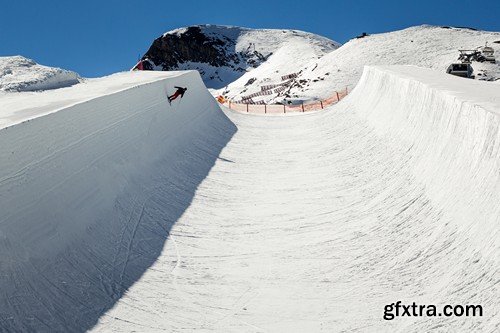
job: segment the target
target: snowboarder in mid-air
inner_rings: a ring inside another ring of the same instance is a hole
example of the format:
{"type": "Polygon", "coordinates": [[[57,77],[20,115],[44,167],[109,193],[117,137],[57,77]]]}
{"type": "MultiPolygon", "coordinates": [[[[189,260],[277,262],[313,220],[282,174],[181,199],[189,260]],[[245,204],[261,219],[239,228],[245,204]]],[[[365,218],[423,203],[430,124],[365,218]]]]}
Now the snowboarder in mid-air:
{"type": "Polygon", "coordinates": [[[184,94],[187,90],[187,86],[186,88],[175,86],[176,87],[173,87],[177,89],[173,95],[169,96],[168,95],[168,99],[169,103],[170,103],[178,97],[180,96],[182,98],[184,94]]]}

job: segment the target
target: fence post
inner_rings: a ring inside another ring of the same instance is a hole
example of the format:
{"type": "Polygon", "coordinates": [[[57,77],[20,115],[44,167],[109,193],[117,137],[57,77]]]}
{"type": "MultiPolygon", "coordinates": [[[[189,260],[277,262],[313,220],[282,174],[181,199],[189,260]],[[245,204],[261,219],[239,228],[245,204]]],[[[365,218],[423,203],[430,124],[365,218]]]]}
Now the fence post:
{"type": "Polygon", "coordinates": [[[265,113],[267,113],[267,106],[265,103],[264,106],[265,113]]]}
{"type": "Polygon", "coordinates": [[[336,91],[337,101],[339,101],[340,100],[339,95],[338,91],[337,93],[336,91]]]}
{"type": "Polygon", "coordinates": [[[323,109],[323,103],[324,102],[320,101],[321,109],[323,109]]]}
{"type": "Polygon", "coordinates": [[[346,96],[348,93],[348,87],[346,85],[346,96]]]}
{"type": "Polygon", "coordinates": [[[302,108],[302,112],[305,112],[304,108],[304,104],[303,101],[301,106],[302,108]]]}
{"type": "Polygon", "coordinates": [[[249,110],[249,105],[247,102],[246,107],[246,111],[248,114],[249,110]]]}
{"type": "Polygon", "coordinates": [[[286,113],[286,105],[284,104],[283,103],[284,113],[286,113]]]}

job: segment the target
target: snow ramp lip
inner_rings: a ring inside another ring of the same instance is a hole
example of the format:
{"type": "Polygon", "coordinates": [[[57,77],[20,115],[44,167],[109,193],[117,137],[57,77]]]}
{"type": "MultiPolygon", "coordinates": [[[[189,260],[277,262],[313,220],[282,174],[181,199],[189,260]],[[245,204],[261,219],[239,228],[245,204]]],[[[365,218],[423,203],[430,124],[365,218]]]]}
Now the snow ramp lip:
{"type": "MultiPolygon", "coordinates": [[[[172,71],[170,72],[123,72],[96,79],[89,79],[82,83],[68,87],[63,87],[56,90],[43,91],[4,93],[0,99],[0,107],[4,110],[0,116],[0,130],[1,130],[42,117],[50,115],[77,105],[118,93],[124,92],[144,86],[152,84],[159,81],[172,80],[187,73],[197,71],[172,71]]],[[[166,91],[168,88],[168,84],[166,84],[166,91]]]]}
{"type": "MultiPolygon", "coordinates": [[[[53,108],[54,104],[41,105],[38,114],[34,108],[24,123],[17,123],[0,132],[0,198],[0,260],[4,277],[0,282],[3,292],[0,296],[0,326],[5,331],[78,332],[89,330],[97,321],[157,259],[172,227],[190,204],[196,190],[216,161],[221,151],[236,131],[236,127],[220,109],[194,70],[157,79],[159,74],[145,84],[133,84],[136,73],[125,73],[96,82],[93,97],[53,108]],[[166,92],[174,90],[175,85],[190,87],[183,99],[170,107],[166,100],[166,92]],[[115,82],[120,77],[126,81],[122,90],[115,82]]],[[[56,99],[63,93],[71,103],[73,88],[48,93],[56,99]]],[[[45,93],[33,96],[41,98],[45,93]]]]}

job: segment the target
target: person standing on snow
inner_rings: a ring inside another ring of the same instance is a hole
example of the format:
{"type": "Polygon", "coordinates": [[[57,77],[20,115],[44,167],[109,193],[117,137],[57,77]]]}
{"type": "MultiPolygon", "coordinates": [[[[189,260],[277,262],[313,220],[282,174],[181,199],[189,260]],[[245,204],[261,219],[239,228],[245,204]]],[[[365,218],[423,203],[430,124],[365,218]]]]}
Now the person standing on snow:
{"type": "Polygon", "coordinates": [[[177,89],[173,95],[169,96],[168,97],[169,104],[170,103],[178,97],[181,96],[181,98],[182,98],[184,94],[187,90],[187,87],[185,88],[180,87],[176,86],[173,88],[177,88],[177,89]]]}

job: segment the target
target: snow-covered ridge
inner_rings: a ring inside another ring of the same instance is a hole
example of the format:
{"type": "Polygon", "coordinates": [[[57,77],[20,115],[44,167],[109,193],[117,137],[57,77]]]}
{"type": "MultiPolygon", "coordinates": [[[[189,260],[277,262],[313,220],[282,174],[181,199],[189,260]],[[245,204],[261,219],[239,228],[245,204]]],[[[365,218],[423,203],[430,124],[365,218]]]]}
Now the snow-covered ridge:
{"type": "Polygon", "coordinates": [[[392,32],[375,34],[351,40],[337,49],[301,68],[301,73],[295,81],[302,81],[287,92],[292,96],[302,96],[312,98],[325,98],[333,91],[342,89],[347,86],[354,87],[361,76],[364,65],[412,65],[430,68],[444,72],[449,64],[456,62],[459,55],[458,49],[474,49],[487,44],[494,49],[497,60],[497,64],[472,62],[477,80],[500,80],[500,32],[477,31],[469,29],[442,27],[423,25],[392,32]]]}
{"type": "Polygon", "coordinates": [[[77,73],[63,69],[44,66],[36,63],[32,60],[21,56],[13,56],[9,57],[0,57],[0,91],[33,91],[54,89],[71,86],[78,83],[82,80],[77,73]]]}
{"type": "MultiPolygon", "coordinates": [[[[260,73],[255,73],[257,81],[265,80],[272,80],[291,73],[304,64],[333,50],[341,45],[324,37],[296,30],[254,29],[230,26],[206,25],[199,25],[182,28],[167,32],[155,40],[143,57],[146,69],[163,70],[190,69],[199,71],[206,85],[210,88],[220,88],[266,64],[267,69],[260,73]],[[266,78],[260,76],[265,72],[266,78]]],[[[248,87],[257,86],[258,82],[247,83],[251,77],[247,77],[242,85],[248,87]]]]}
{"type": "MultiPolygon", "coordinates": [[[[237,27],[203,25],[177,29],[166,33],[155,41],[143,58],[148,58],[151,65],[150,69],[162,70],[175,69],[192,69],[200,71],[205,82],[209,88],[214,88],[214,94],[222,94],[235,101],[245,100],[249,102],[281,103],[291,99],[315,100],[329,97],[332,92],[354,87],[361,76],[364,65],[413,65],[435,69],[444,72],[450,64],[456,62],[459,55],[459,49],[475,49],[486,44],[494,49],[496,56],[500,59],[500,33],[468,29],[423,25],[392,32],[372,34],[361,38],[355,38],[342,45],[320,36],[293,30],[249,29],[237,27]],[[282,79],[291,73],[297,75],[291,80],[282,79]],[[265,90],[269,86],[281,87],[280,89],[265,90]],[[210,55],[204,58],[199,54],[210,55]],[[207,48],[202,50],[201,45],[207,48]]],[[[493,81],[500,79],[500,60],[497,64],[473,62],[475,79],[493,81]]]]}

